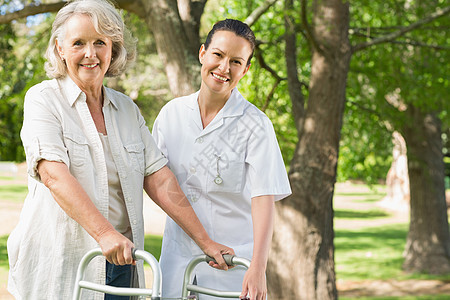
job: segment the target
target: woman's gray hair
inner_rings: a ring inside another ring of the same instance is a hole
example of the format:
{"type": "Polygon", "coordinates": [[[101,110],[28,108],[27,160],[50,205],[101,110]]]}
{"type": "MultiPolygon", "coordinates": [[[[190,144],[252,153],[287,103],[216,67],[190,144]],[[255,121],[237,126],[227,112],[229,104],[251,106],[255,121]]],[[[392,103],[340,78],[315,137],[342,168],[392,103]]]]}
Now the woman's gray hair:
{"type": "Polygon", "coordinates": [[[125,26],[122,17],[111,2],[107,0],[75,0],[67,3],[57,14],[52,26],[52,33],[45,56],[47,60],[45,64],[45,68],[47,75],[51,78],[58,78],[65,77],[67,73],[66,65],[59,55],[55,41],[57,40],[60,46],[63,42],[65,31],[65,25],[68,19],[77,14],[82,14],[90,17],[97,32],[111,39],[112,43],[112,59],[108,70],[105,75],[109,77],[117,76],[123,73],[130,62],[134,61],[136,54],[136,41],[125,26]]]}

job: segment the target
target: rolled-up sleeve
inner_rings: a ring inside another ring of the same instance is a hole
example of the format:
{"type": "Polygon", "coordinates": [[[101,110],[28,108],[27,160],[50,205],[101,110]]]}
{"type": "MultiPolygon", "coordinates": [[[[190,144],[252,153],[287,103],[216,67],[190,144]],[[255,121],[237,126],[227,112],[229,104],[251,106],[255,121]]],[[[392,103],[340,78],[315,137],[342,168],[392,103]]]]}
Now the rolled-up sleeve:
{"type": "Polygon", "coordinates": [[[143,117],[139,112],[139,121],[142,139],[144,143],[145,147],[144,151],[145,155],[145,169],[144,176],[150,175],[164,167],[168,162],[168,161],[156,144],[156,143],[147,126],[143,117]]]}
{"type": "Polygon", "coordinates": [[[58,118],[56,110],[46,100],[46,94],[45,89],[38,85],[29,90],[25,96],[24,107],[24,120],[21,132],[21,137],[26,155],[28,171],[29,175],[39,181],[41,180],[37,170],[38,162],[43,159],[53,161],[62,162],[69,166],[69,160],[62,133],[61,121],[58,118]]]}

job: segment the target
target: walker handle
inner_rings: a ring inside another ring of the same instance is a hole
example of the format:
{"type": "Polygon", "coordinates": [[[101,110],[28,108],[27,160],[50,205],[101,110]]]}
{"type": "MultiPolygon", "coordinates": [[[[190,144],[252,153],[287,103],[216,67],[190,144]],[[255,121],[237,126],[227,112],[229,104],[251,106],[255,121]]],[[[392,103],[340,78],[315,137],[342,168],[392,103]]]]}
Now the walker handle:
{"type": "MultiPolygon", "coordinates": [[[[228,266],[235,266],[235,263],[234,265],[233,260],[235,256],[236,255],[225,254],[224,253],[223,258],[228,266]]],[[[206,255],[206,260],[204,260],[208,263],[212,261],[212,262],[217,263],[217,262],[213,257],[206,255]]]]}

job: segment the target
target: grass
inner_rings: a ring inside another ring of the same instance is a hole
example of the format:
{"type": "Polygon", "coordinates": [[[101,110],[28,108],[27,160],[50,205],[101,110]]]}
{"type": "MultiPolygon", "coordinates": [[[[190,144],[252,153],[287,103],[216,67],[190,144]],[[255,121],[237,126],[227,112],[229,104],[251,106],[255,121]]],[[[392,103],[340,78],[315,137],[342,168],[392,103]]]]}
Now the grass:
{"type": "Polygon", "coordinates": [[[357,230],[335,230],[335,256],[336,272],[338,280],[386,279],[395,278],[399,279],[402,274],[401,268],[403,260],[402,255],[403,248],[406,240],[407,225],[396,225],[368,228],[357,230]]]}
{"type": "Polygon", "coordinates": [[[144,245],[144,249],[148,252],[152,254],[155,258],[159,260],[161,252],[162,236],[150,235],[146,235],[145,238],[144,245]]]}
{"type": "Polygon", "coordinates": [[[390,214],[380,209],[362,210],[352,210],[336,209],[335,208],[334,213],[335,218],[344,219],[369,219],[382,218],[390,216],[390,214]]]}
{"type": "Polygon", "coordinates": [[[19,203],[23,202],[28,192],[28,188],[27,185],[17,184],[13,184],[9,185],[0,185],[0,201],[14,202],[19,203]]]}
{"type": "Polygon", "coordinates": [[[0,237],[0,268],[4,268],[8,269],[9,267],[7,253],[7,240],[8,236],[6,235],[0,237]]]}
{"type": "MultiPolygon", "coordinates": [[[[408,224],[397,224],[393,225],[377,226],[357,229],[335,229],[335,266],[337,280],[343,281],[350,280],[358,281],[367,280],[387,280],[391,279],[400,280],[414,279],[427,280],[437,280],[450,281],[450,274],[446,276],[436,276],[424,274],[404,274],[401,269],[403,261],[402,253],[405,245],[408,228],[408,224]]],[[[381,218],[389,217],[389,213],[377,208],[373,208],[365,210],[345,209],[335,209],[335,219],[374,221],[368,223],[375,224],[381,218]]],[[[6,195],[18,194],[7,201],[22,201],[26,193],[26,186],[8,185],[10,186],[0,186],[0,201],[4,201],[6,195]]],[[[374,199],[380,199],[384,196],[378,191],[382,188],[365,192],[358,188],[355,193],[335,193],[339,196],[355,197],[356,201],[370,202],[374,199]]],[[[6,246],[7,236],[1,236],[0,240],[0,285],[6,284],[1,278],[7,278],[8,264],[6,246]]],[[[162,236],[145,235],[145,249],[159,259],[161,251],[162,236]]],[[[449,295],[430,295],[424,296],[380,297],[358,297],[357,299],[366,300],[374,300],[378,299],[391,300],[397,299],[414,300],[434,299],[438,300],[449,299],[449,295]]],[[[347,297],[339,297],[339,299],[356,299],[347,297]]],[[[354,186],[361,188],[362,184],[354,186]]]]}

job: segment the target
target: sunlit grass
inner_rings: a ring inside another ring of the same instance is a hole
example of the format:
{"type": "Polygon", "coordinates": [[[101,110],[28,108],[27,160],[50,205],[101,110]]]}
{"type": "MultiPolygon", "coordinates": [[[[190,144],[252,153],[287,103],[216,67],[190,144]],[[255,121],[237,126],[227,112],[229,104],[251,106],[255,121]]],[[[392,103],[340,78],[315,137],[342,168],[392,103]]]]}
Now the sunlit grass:
{"type": "Polygon", "coordinates": [[[388,217],[391,215],[390,214],[380,209],[362,210],[350,210],[340,209],[336,209],[335,208],[334,213],[335,218],[346,219],[368,219],[383,218],[388,217]]]}
{"type": "Polygon", "coordinates": [[[155,258],[159,260],[161,252],[162,238],[162,236],[150,235],[146,235],[145,237],[144,246],[144,250],[152,254],[155,258]]]}
{"type": "Polygon", "coordinates": [[[28,192],[28,188],[27,185],[13,184],[9,185],[0,185],[0,201],[14,202],[18,202],[19,203],[24,201],[28,192]]]}
{"type": "Polygon", "coordinates": [[[8,269],[9,268],[7,252],[7,240],[8,236],[6,235],[2,236],[0,236],[0,268],[4,268],[8,269]]]}

